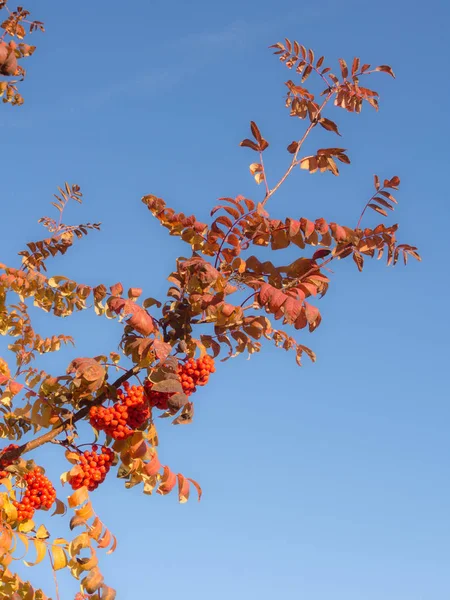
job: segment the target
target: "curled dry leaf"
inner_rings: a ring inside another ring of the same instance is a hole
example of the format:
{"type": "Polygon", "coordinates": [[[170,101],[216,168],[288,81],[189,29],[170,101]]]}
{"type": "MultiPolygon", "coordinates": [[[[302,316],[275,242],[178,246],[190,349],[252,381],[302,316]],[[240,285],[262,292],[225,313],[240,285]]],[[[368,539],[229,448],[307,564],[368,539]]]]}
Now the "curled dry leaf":
{"type": "Polygon", "coordinates": [[[135,330],[142,335],[147,336],[151,334],[155,329],[153,320],[149,313],[144,309],[131,300],[128,300],[117,297],[111,297],[108,301],[108,305],[111,311],[123,316],[130,315],[126,320],[127,324],[131,326],[135,330]]]}

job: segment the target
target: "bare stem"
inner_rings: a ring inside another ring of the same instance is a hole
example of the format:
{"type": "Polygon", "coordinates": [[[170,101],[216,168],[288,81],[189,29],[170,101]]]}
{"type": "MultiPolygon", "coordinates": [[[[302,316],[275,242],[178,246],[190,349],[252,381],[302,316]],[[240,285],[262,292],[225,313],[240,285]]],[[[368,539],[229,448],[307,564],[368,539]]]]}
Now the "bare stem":
{"type": "Polygon", "coordinates": [[[270,189],[268,183],[265,169],[264,164],[263,156],[263,152],[261,150],[259,153],[260,163],[262,167],[262,171],[264,176],[264,180],[266,191],[266,198],[269,193],[270,193],[270,189]]]}
{"type": "MultiPolygon", "coordinates": [[[[262,204],[264,206],[267,202],[271,196],[273,196],[280,187],[288,177],[295,166],[299,165],[298,155],[303,145],[309,134],[316,125],[318,120],[313,120],[308,127],[305,132],[301,139],[299,140],[297,148],[290,165],[285,173],[275,186],[267,193],[265,198],[262,204]]],[[[320,114],[325,106],[328,102],[334,93],[334,89],[328,93],[326,97],[322,103],[317,113],[320,114]]]]}
{"type": "Polygon", "coordinates": [[[56,600],[60,600],[59,592],[59,588],[57,579],[56,570],[55,570],[50,549],[47,550],[52,570],[55,587],[55,595],[56,600]]]}
{"type": "Polygon", "coordinates": [[[384,191],[385,187],[384,185],[383,187],[381,187],[377,190],[376,191],[367,202],[362,211],[356,226],[356,229],[360,228],[360,225],[362,221],[364,215],[369,205],[375,198],[380,192],[384,191]]]}

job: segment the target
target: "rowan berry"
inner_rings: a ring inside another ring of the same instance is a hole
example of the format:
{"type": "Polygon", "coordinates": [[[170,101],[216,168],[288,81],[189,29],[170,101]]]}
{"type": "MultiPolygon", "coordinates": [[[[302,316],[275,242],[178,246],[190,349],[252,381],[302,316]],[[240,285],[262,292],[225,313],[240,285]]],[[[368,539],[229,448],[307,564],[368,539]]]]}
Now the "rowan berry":
{"type": "Polygon", "coordinates": [[[32,518],[36,509],[49,510],[56,500],[56,492],[51,482],[43,473],[39,467],[35,467],[23,477],[26,485],[25,491],[20,501],[14,501],[14,505],[17,510],[17,521],[23,521],[32,518]]]}
{"type": "Polygon", "coordinates": [[[210,355],[205,355],[198,359],[190,358],[182,365],[179,366],[178,373],[185,395],[190,395],[195,392],[197,386],[204,386],[208,382],[210,374],[211,373],[215,372],[214,360],[210,355]]]}
{"type": "Polygon", "coordinates": [[[1,456],[11,450],[18,448],[18,445],[14,444],[9,444],[9,445],[5,447],[0,455],[0,478],[4,478],[8,477],[9,473],[6,471],[4,469],[12,464],[12,461],[4,459],[1,458],[1,456]]]}
{"type": "Polygon", "coordinates": [[[124,439],[132,435],[136,429],[142,426],[150,417],[150,409],[142,386],[131,386],[128,382],[124,382],[123,389],[118,390],[117,396],[119,400],[110,407],[98,406],[91,407],[89,416],[91,425],[97,429],[103,431],[108,435],[117,440],[124,439]]]}
{"type": "Polygon", "coordinates": [[[111,467],[114,457],[114,453],[110,448],[104,447],[97,453],[98,447],[94,445],[91,451],[86,451],[80,456],[76,472],[69,477],[69,482],[72,488],[75,490],[85,486],[91,491],[95,490],[104,480],[111,467]]]}

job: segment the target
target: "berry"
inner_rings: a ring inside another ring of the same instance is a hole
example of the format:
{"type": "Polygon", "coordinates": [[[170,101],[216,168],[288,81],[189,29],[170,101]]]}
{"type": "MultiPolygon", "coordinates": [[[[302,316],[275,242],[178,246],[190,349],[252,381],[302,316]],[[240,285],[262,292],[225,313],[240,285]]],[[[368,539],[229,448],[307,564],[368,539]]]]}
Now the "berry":
{"type": "Polygon", "coordinates": [[[14,444],[9,444],[9,445],[5,447],[0,455],[0,478],[4,478],[8,477],[9,473],[6,471],[4,469],[12,464],[12,461],[8,461],[4,459],[1,458],[1,455],[11,450],[18,448],[18,445],[14,444]]]}
{"type": "Polygon", "coordinates": [[[14,504],[17,510],[17,521],[24,521],[31,518],[34,514],[35,510],[39,509],[46,510],[50,509],[56,498],[56,492],[51,482],[43,473],[39,467],[35,467],[24,476],[24,480],[26,484],[26,489],[22,497],[21,501],[15,501],[14,504]]]}
{"type": "Polygon", "coordinates": [[[92,426],[99,430],[103,431],[108,435],[117,440],[124,439],[131,436],[137,428],[141,427],[150,417],[150,409],[142,386],[131,386],[127,381],[123,385],[123,390],[119,388],[117,396],[120,400],[109,407],[99,406],[93,406],[90,410],[90,422],[92,426]]]}
{"type": "Polygon", "coordinates": [[[78,466],[78,472],[70,476],[69,481],[71,487],[75,490],[85,486],[91,491],[95,490],[104,480],[111,467],[114,457],[114,452],[110,449],[106,447],[102,447],[100,452],[97,454],[98,446],[93,446],[92,451],[86,451],[80,455],[78,466]]]}
{"type": "Polygon", "coordinates": [[[214,359],[208,355],[206,355],[198,359],[191,358],[186,361],[183,365],[179,366],[178,373],[185,395],[190,395],[196,391],[196,386],[204,386],[208,382],[210,373],[215,372],[214,359]]]}
{"type": "Polygon", "coordinates": [[[145,392],[149,403],[151,407],[155,407],[161,410],[168,410],[168,402],[173,393],[162,392],[156,391],[152,391],[153,384],[150,380],[146,380],[145,385],[145,392]]]}

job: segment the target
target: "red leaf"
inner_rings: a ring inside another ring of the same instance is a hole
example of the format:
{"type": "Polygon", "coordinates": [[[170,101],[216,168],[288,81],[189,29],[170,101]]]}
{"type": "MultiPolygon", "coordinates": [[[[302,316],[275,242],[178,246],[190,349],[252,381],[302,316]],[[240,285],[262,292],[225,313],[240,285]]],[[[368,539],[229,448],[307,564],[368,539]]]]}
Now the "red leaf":
{"type": "Polygon", "coordinates": [[[131,327],[143,335],[146,336],[153,332],[155,328],[152,318],[146,310],[132,301],[116,297],[108,299],[108,305],[111,311],[115,312],[116,314],[131,315],[126,321],[131,327]]]}
{"type": "Polygon", "coordinates": [[[304,304],[305,308],[305,312],[306,318],[309,324],[311,324],[315,322],[320,315],[319,309],[305,301],[304,304]]]}
{"type": "Polygon", "coordinates": [[[343,59],[339,59],[339,61],[341,69],[342,76],[345,80],[348,76],[348,68],[345,60],[343,59]]]}
{"type": "Polygon", "coordinates": [[[261,142],[262,138],[260,131],[255,122],[251,121],[250,126],[251,126],[251,130],[253,135],[259,144],[261,142]]]}
{"type": "Polygon", "coordinates": [[[302,310],[302,302],[292,297],[288,297],[283,305],[284,313],[287,323],[292,324],[298,319],[302,310]]]}
{"type": "Polygon", "coordinates": [[[121,283],[117,283],[110,287],[111,295],[116,296],[121,296],[123,292],[123,287],[121,283]]]}
{"type": "Polygon", "coordinates": [[[271,313],[275,313],[281,308],[288,297],[280,290],[273,288],[273,292],[269,300],[269,306],[271,313]]]}
{"type": "Polygon", "coordinates": [[[161,479],[161,483],[157,491],[158,494],[165,495],[170,493],[175,486],[177,482],[177,476],[166,466],[164,466],[164,471],[161,479]]]}
{"type": "Polygon", "coordinates": [[[319,249],[313,254],[312,258],[313,260],[317,260],[323,258],[327,256],[331,253],[331,250],[327,249],[319,249]]]}
{"type": "Polygon", "coordinates": [[[387,74],[391,75],[394,79],[395,77],[395,75],[391,67],[387,65],[381,65],[373,69],[376,71],[389,73],[387,74]]]}
{"type": "Polygon", "coordinates": [[[140,288],[130,288],[128,291],[128,297],[131,299],[136,299],[140,297],[142,293],[142,289],[140,288]]]}
{"type": "Polygon", "coordinates": [[[315,227],[318,232],[319,233],[323,235],[327,233],[329,229],[329,228],[328,224],[324,218],[320,218],[315,220],[315,227]]]}
{"type": "Polygon", "coordinates": [[[244,139],[240,144],[241,147],[248,147],[255,151],[258,151],[258,147],[256,143],[251,140],[247,139],[244,139]]]}
{"type": "Polygon", "coordinates": [[[23,389],[24,385],[15,381],[11,380],[9,383],[8,387],[12,395],[16,395],[23,389]]]}
{"type": "Polygon", "coordinates": [[[268,302],[271,296],[272,292],[274,288],[270,284],[264,283],[261,287],[259,293],[259,297],[258,299],[260,304],[263,306],[268,302]]]}
{"type": "Polygon", "coordinates": [[[180,503],[183,503],[187,501],[189,497],[190,487],[189,480],[185,478],[182,474],[178,474],[177,476],[178,482],[178,494],[180,503]]]}
{"type": "Polygon", "coordinates": [[[346,235],[345,229],[341,226],[335,223],[330,223],[330,227],[332,231],[334,237],[336,241],[340,241],[345,240],[347,236],[346,235]]]}
{"type": "Polygon", "coordinates": [[[199,484],[194,480],[190,478],[188,478],[188,482],[189,481],[193,484],[197,491],[198,495],[198,500],[200,501],[202,494],[202,490],[199,484]]]}
{"type": "Polygon", "coordinates": [[[301,227],[305,234],[305,238],[309,238],[315,230],[315,224],[311,221],[305,218],[301,218],[301,227]]]}
{"type": "Polygon", "coordinates": [[[302,329],[306,327],[307,323],[307,321],[304,308],[302,310],[294,325],[295,327],[295,329],[302,329]]]}
{"type": "Polygon", "coordinates": [[[172,350],[172,346],[168,343],[164,342],[160,340],[155,340],[153,343],[153,347],[155,351],[156,355],[159,360],[164,361],[169,355],[172,350]]]}

